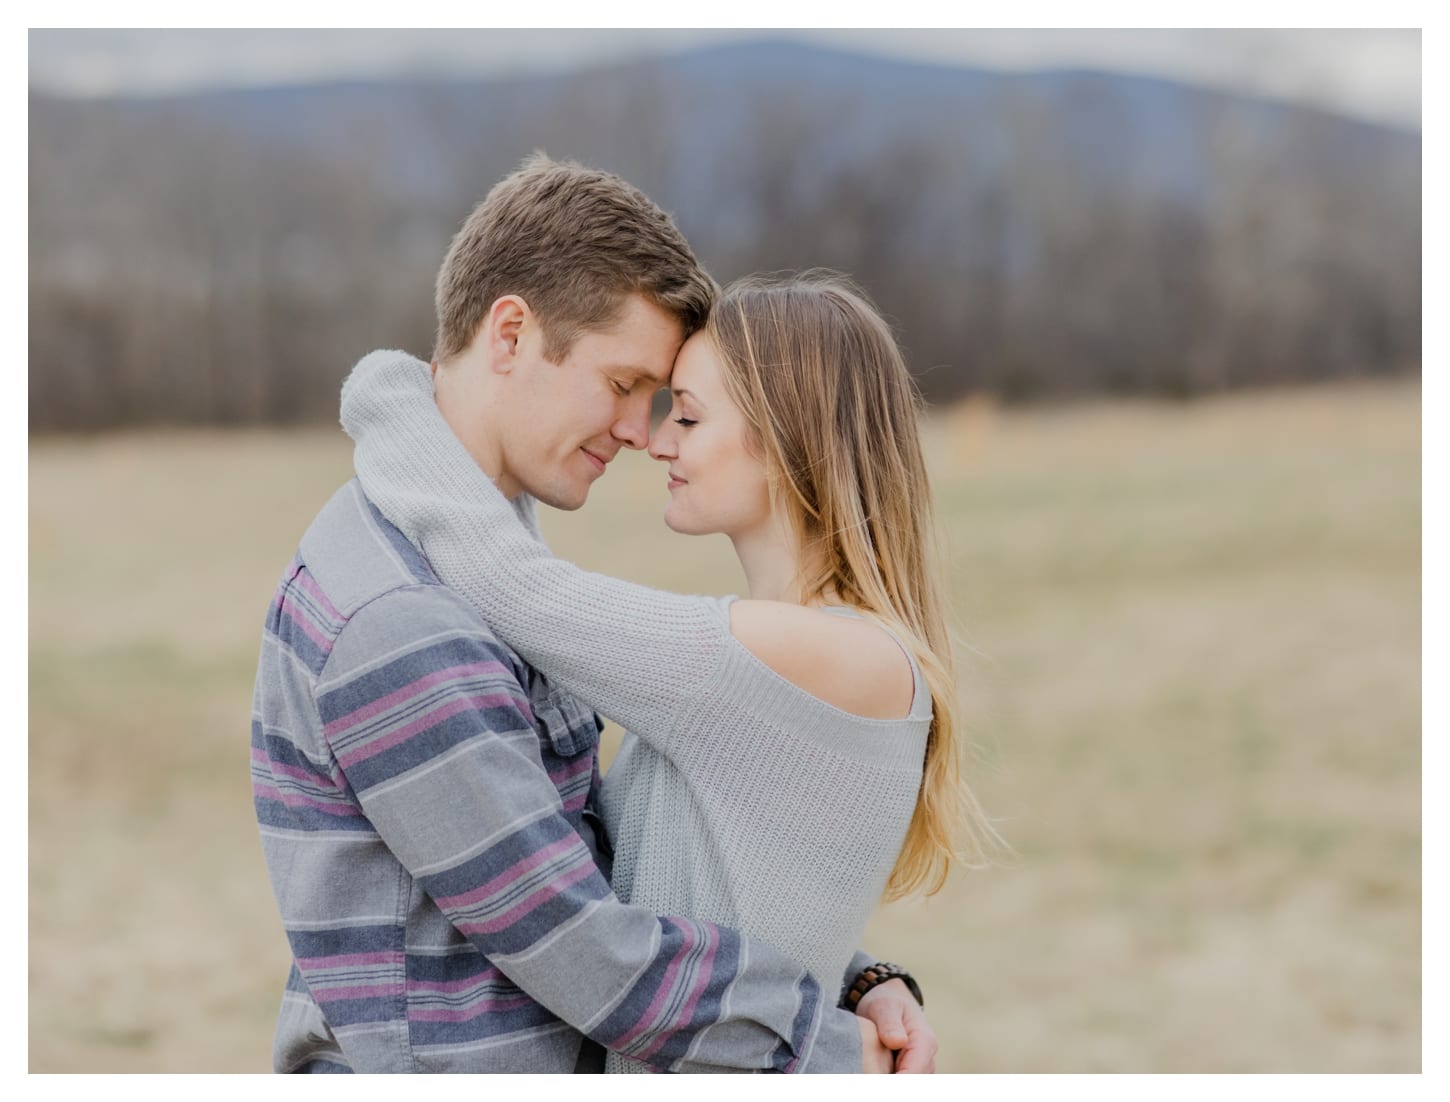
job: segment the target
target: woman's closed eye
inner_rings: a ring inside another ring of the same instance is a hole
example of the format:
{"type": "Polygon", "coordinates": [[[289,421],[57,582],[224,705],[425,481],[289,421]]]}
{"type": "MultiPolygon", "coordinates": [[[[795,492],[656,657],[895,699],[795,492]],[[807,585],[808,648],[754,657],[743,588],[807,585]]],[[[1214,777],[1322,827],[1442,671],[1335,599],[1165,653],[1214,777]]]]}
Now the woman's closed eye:
{"type": "Polygon", "coordinates": [[[674,418],[674,422],[680,426],[688,428],[696,424],[696,420],[681,416],[674,418]]]}

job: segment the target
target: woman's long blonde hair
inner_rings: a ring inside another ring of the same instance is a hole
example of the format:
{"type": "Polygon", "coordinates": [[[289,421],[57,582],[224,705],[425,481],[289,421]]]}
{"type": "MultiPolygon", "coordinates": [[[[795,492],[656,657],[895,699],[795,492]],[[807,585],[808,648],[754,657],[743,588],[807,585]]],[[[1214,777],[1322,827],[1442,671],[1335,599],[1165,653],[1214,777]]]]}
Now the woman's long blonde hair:
{"type": "Polygon", "coordinates": [[[726,387],[753,430],[753,440],[763,452],[774,501],[789,517],[802,546],[798,594],[802,603],[837,602],[861,608],[892,629],[913,649],[932,696],[933,716],[918,801],[901,850],[886,887],[886,899],[939,891],[954,863],[983,864],[988,840],[997,837],[962,779],[957,694],[936,545],[931,494],[917,428],[920,399],[889,326],[861,291],[838,273],[817,270],[782,279],[749,276],[725,289],[704,330],[721,360],[726,387]]]}

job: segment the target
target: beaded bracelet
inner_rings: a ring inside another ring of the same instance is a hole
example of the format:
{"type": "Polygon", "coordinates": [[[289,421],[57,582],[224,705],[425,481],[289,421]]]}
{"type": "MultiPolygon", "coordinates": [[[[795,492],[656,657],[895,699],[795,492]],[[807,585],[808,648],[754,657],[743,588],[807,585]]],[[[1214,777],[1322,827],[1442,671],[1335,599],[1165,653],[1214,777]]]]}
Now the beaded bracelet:
{"type": "Polygon", "coordinates": [[[893,979],[901,979],[920,1006],[924,1007],[924,999],[918,983],[905,969],[898,965],[885,962],[877,962],[860,971],[845,995],[843,1002],[844,1008],[855,1011],[862,997],[868,992],[881,984],[893,979]]]}

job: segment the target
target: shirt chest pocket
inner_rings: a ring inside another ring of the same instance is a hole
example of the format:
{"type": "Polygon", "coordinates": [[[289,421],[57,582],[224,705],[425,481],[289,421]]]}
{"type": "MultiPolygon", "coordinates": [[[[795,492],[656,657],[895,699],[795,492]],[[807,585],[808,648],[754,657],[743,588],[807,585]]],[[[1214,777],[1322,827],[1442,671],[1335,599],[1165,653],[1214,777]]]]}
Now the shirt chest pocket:
{"type": "Polygon", "coordinates": [[[597,747],[599,739],[599,723],[594,712],[572,695],[541,680],[531,695],[534,713],[543,734],[548,741],[554,753],[561,757],[573,757],[597,747]]]}

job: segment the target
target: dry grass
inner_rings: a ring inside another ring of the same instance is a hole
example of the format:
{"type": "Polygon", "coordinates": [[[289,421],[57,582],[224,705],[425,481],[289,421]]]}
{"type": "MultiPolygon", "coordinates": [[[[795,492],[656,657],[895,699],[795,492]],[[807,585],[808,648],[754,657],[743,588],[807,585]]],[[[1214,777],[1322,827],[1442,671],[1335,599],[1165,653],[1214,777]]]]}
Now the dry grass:
{"type": "MultiPolygon", "coordinates": [[[[882,909],[868,944],[919,972],[950,1071],[1412,1071],[1420,1069],[1420,402],[1416,383],[1391,383],[1244,396],[1186,406],[1112,405],[1001,414],[980,405],[937,419],[928,434],[968,662],[961,683],[976,742],[974,784],[1017,852],[997,869],[958,875],[937,898],[882,909]]],[[[261,619],[274,582],[313,513],[349,471],[349,449],[339,434],[235,433],[36,440],[31,447],[30,1070],[264,1070],[287,956],[255,836],[246,770],[248,705],[261,619]]],[[[726,542],[671,536],[658,523],[664,476],[645,457],[627,456],[582,513],[546,519],[556,549],[592,567],[679,589],[724,593],[740,586],[726,542]]]]}

